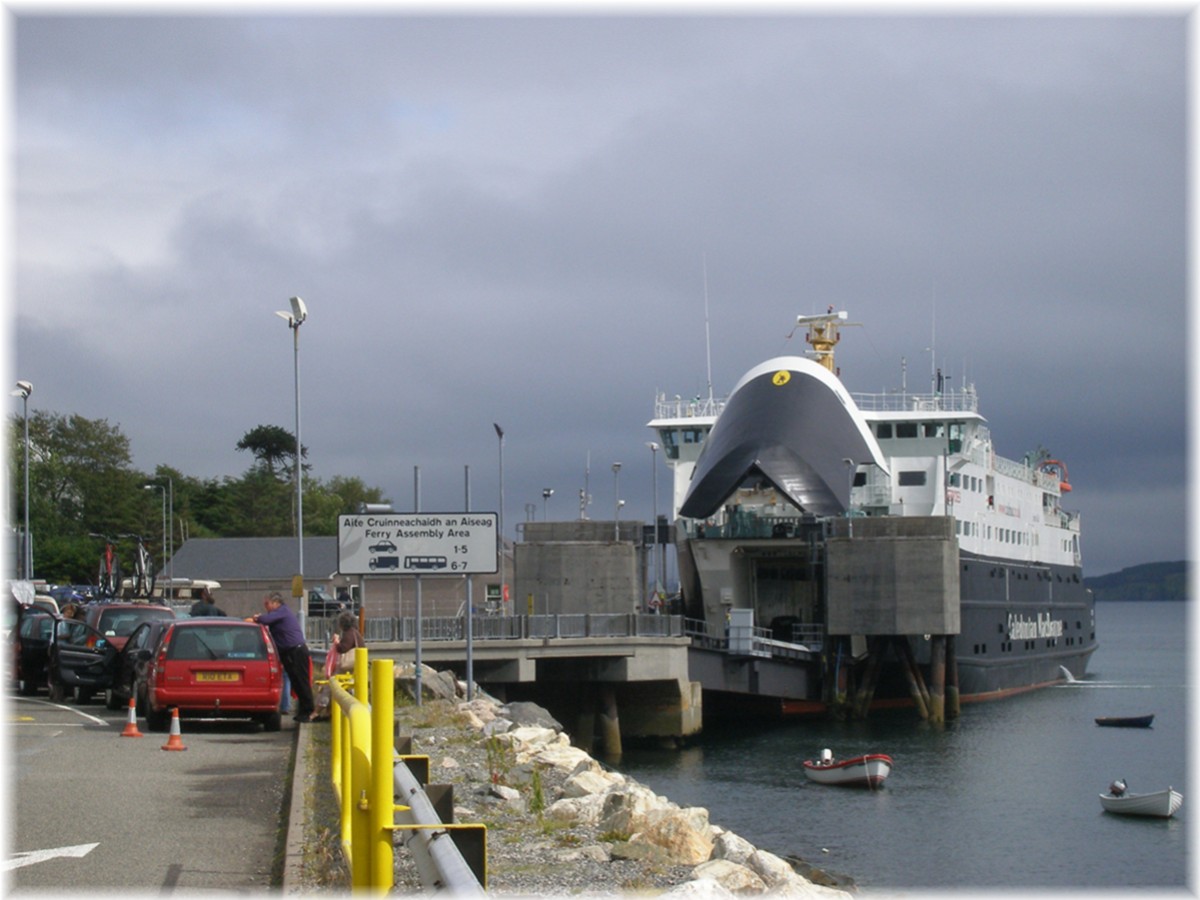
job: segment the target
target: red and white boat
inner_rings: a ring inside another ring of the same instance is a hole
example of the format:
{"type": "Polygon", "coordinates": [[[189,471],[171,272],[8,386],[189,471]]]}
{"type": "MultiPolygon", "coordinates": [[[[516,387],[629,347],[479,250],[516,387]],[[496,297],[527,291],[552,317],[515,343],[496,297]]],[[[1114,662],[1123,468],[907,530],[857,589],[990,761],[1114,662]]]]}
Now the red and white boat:
{"type": "Polygon", "coordinates": [[[803,765],[806,776],[812,781],[823,784],[869,787],[873,789],[880,786],[890,773],[893,761],[890,756],[883,754],[866,754],[842,760],[834,759],[830,750],[826,748],[818,761],[806,760],[803,765]]]}

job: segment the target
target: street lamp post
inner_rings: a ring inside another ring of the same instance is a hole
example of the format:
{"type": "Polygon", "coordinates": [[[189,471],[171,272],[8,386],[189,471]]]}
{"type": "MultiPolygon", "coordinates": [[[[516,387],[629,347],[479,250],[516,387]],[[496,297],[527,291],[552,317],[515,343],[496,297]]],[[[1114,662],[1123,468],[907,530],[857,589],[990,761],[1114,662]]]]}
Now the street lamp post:
{"type": "Polygon", "coordinates": [[[653,492],[652,507],[652,530],[653,538],[651,544],[651,554],[653,569],[653,600],[658,601],[660,571],[657,558],[658,537],[657,524],[657,503],[658,499],[657,476],[657,467],[656,460],[659,447],[658,443],[652,441],[645,444],[652,452],[652,488],[653,492]]]}
{"type": "Polygon", "coordinates": [[[554,495],[554,490],[549,488],[545,488],[542,490],[543,504],[543,521],[548,521],[547,504],[550,497],[554,495]]]}
{"type": "Polygon", "coordinates": [[[299,372],[299,329],[307,317],[306,307],[301,297],[295,296],[289,299],[291,311],[277,311],[276,314],[285,320],[293,334],[294,354],[295,435],[295,470],[297,518],[298,582],[293,584],[293,597],[299,592],[299,612],[302,628],[306,614],[306,599],[303,587],[304,566],[303,555],[302,452],[301,432],[299,372]]]}
{"type": "Polygon", "coordinates": [[[619,511],[622,504],[619,498],[619,473],[621,466],[621,462],[615,462],[611,465],[614,476],[614,502],[615,506],[614,527],[614,541],[619,541],[619,511]]]}
{"type": "Polygon", "coordinates": [[[501,608],[503,613],[505,609],[504,601],[506,592],[503,525],[504,521],[504,431],[498,423],[494,423],[494,429],[498,438],[499,468],[499,500],[497,546],[501,584],[501,608]]]}
{"type": "Polygon", "coordinates": [[[18,381],[12,395],[21,397],[23,401],[24,441],[24,494],[22,556],[22,577],[27,580],[32,578],[32,548],[30,530],[30,506],[29,485],[30,481],[29,466],[29,434],[28,399],[32,392],[32,384],[27,381],[18,381]]]}

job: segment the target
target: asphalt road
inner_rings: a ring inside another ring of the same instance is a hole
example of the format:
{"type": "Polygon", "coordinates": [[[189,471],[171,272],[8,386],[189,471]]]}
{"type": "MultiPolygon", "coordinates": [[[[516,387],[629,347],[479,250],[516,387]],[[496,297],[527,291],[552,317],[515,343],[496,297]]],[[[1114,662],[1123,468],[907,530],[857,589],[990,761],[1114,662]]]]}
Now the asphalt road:
{"type": "Polygon", "coordinates": [[[109,712],[101,702],[52,704],[43,698],[8,697],[7,701],[10,808],[8,845],[2,872],[9,890],[64,891],[130,889],[138,891],[243,891],[269,888],[275,855],[280,852],[288,774],[295,743],[294,723],[286,716],[282,732],[264,733],[259,726],[236,722],[181,722],[183,752],[162,750],[169,736],[148,731],[144,718],[137,721],[142,738],[120,737],[128,719],[128,711],[109,712]]]}

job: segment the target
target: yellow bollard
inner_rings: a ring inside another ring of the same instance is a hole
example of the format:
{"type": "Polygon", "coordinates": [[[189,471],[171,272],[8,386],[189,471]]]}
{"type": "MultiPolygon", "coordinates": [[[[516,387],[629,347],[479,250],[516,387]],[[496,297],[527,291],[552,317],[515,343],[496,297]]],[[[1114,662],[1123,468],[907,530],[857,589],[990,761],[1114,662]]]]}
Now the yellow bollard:
{"type": "Polygon", "coordinates": [[[371,664],[371,754],[373,763],[371,774],[370,805],[370,830],[371,886],[386,893],[394,887],[394,862],[393,835],[395,795],[393,765],[395,750],[392,737],[394,729],[394,661],[389,658],[374,660],[371,664]]]}

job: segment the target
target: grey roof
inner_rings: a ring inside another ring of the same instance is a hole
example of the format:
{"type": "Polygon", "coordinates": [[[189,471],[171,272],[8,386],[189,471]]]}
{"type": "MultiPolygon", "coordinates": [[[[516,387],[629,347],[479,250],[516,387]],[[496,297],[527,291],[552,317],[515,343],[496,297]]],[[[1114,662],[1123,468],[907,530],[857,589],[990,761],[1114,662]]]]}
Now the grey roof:
{"type": "Polygon", "coordinates": [[[748,478],[764,478],[801,510],[821,516],[838,515],[848,507],[850,490],[846,460],[855,465],[874,464],[887,471],[887,465],[874,438],[850,396],[835,376],[816,363],[800,357],[777,357],[757,366],[740,379],[705,441],[679,515],[690,518],[704,518],[713,514],[748,478]]]}
{"type": "MultiPolygon", "coordinates": [[[[263,538],[193,538],[186,541],[173,557],[172,574],[177,578],[226,580],[253,579],[285,579],[297,574],[299,560],[297,542],[295,537],[267,537],[263,538]]],[[[304,537],[304,574],[306,578],[328,579],[337,574],[338,564],[337,536],[304,537]]]]}

